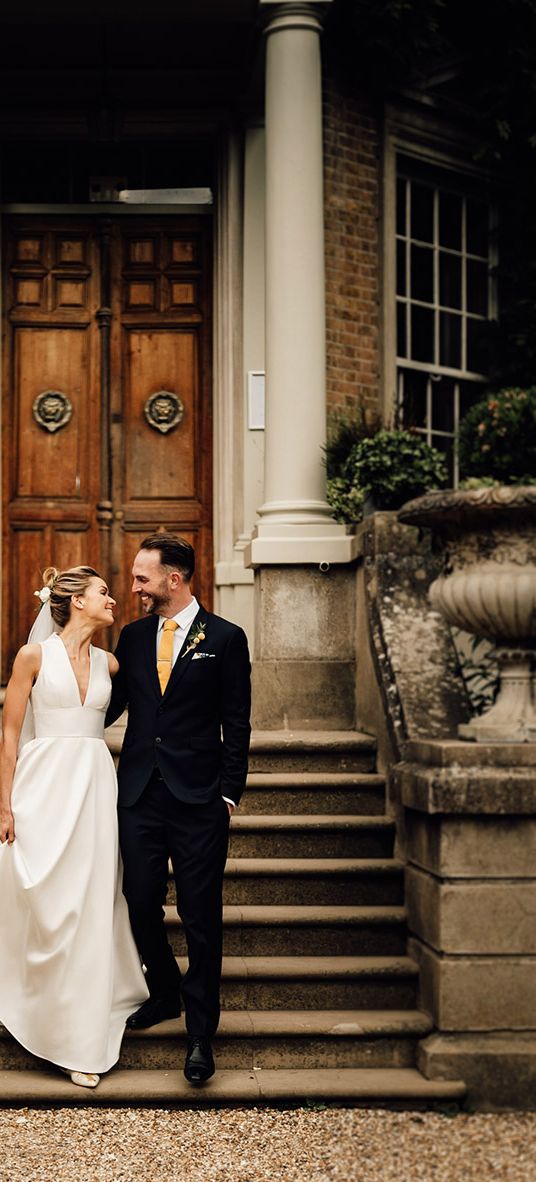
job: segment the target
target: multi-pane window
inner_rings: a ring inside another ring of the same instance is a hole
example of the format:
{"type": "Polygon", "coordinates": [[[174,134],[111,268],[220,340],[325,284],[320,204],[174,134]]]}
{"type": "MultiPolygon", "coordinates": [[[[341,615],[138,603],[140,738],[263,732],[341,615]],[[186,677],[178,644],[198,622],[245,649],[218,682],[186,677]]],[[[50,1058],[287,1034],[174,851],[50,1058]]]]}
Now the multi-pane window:
{"type": "Polygon", "coordinates": [[[438,183],[438,172],[400,155],[397,164],[396,265],[398,406],[401,421],[426,435],[427,440],[446,454],[452,479],[458,478],[454,443],[461,416],[480,395],[486,380],[486,329],[493,312],[491,209],[488,202],[446,180],[438,183]]]}

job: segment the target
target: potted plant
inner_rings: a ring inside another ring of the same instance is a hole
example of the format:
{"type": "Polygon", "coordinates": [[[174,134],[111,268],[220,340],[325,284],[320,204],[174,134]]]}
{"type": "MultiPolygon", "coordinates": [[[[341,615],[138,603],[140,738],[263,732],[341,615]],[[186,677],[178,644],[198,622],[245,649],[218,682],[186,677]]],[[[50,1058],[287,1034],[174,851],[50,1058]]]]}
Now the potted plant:
{"type": "Polygon", "coordinates": [[[378,428],[352,442],[345,457],[340,447],[336,450],[337,440],[331,442],[326,450],[328,464],[327,498],[338,521],[355,522],[374,510],[396,510],[406,501],[429,489],[441,487],[446,482],[446,467],[444,458],[439,451],[427,444],[421,435],[412,431],[378,428]]]}

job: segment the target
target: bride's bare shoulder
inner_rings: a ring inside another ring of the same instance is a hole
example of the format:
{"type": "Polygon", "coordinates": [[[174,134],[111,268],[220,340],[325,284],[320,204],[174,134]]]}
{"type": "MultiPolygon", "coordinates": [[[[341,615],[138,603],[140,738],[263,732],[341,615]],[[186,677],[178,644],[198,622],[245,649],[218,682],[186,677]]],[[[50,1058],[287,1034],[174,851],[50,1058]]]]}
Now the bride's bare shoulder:
{"type": "Polygon", "coordinates": [[[42,652],[40,643],[27,643],[18,650],[17,659],[20,658],[25,662],[33,662],[38,661],[40,665],[42,652]]]}
{"type": "Polygon", "coordinates": [[[38,672],[41,666],[42,654],[41,645],[37,643],[27,643],[20,648],[16,656],[13,667],[14,672],[20,671],[21,674],[30,673],[34,675],[38,672]]]}

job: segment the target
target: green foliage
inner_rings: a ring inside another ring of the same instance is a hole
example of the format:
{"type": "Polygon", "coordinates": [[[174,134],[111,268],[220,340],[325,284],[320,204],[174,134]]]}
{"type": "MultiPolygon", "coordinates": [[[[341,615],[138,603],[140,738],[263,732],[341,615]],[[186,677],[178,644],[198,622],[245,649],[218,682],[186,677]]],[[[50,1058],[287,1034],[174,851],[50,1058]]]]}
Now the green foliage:
{"type": "Polygon", "coordinates": [[[524,390],[514,387],[490,396],[471,407],[460,424],[458,447],[461,471],[464,477],[485,479],[489,483],[496,481],[507,484],[536,483],[536,386],[524,390]]]}
{"type": "Polygon", "coordinates": [[[429,446],[421,436],[413,432],[401,430],[381,430],[373,437],[364,440],[353,449],[346,464],[344,473],[351,482],[362,489],[365,498],[370,497],[378,508],[389,509],[399,508],[404,502],[428,490],[446,484],[446,466],[444,458],[437,450],[429,446]]]}
{"type": "Polygon", "coordinates": [[[458,487],[461,491],[468,491],[484,487],[500,487],[501,482],[491,477],[484,476],[482,477],[467,477],[459,482],[458,487]]]}
{"type": "Polygon", "coordinates": [[[326,488],[326,498],[332,509],[335,520],[340,523],[354,523],[361,520],[363,513],[363,505],[365,497],[362,489],[354,485],[341,475],[327,479],[326,488]]]}
{"type": "Polygon", "coordinates": [[[419,435],[410,431],[382,429],[354,444],[338,475],[327,482],[327,498],[338,521],[354,522],[361,518],[364,502],[369,499],[377,509],[397,509],[406,501],[446,482],[446,464],[443,456],[419,435]]]}
{"type": "Polygon", "coordinates": [[[472,709],[479,716],[493,705],[499,688],[499,673],[495,645],[487,639],[472,635],[453,626],[451,630],[462,676],[472,709]]]}
{"type": "Polygon", "coordinates": [[[367,414],[363,407],[359,406],[352,416],[334,415],[329,423],[327,442],[325,448],[325,459],[328,481],[333,480],[340,476],[344,465],[354,445],[363,439],[376,433],[380,427],[380,422],[377,416],[367,414]]]}

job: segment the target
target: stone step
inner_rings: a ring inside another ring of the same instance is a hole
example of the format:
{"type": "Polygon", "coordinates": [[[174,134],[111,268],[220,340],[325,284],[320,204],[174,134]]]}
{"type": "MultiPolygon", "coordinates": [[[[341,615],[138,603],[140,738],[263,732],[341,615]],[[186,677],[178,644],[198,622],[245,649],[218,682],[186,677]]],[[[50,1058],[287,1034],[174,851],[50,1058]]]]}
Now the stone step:
{"type": "Polygon", "coordinates": [[[271,773],[250,771],[239,813],[271,815],[302,814],[340,814],[383,815],[385,807],[385,778],[375,773],[297,771],[285,772],[275,771],[271,773]]]}
{"type": "MultiPolygon", "coordinates": [[[[297,1068],[302,1067],[394,1067],[415,1066],[418,1040],[430,1034],[431,1022],[427,1015],[416,1010],[400,1011],[313,1010],[293,1011],[226,1011],[222,1015],[219,1031],[214,1040],[214,1050],[219,1069],[297,1068]]],[[[186,1049],[186,1036],[183,1018],[138,1034],[128,1033],[123,1045],[120,1067],[172,1069],[183,1062],[186,1049]]]]}
{"type": "MultiPolygon", "coordinates": [[[[253,731],[251,736],[249,765],[252,772],[283,772],[288,771],[321,772],[363,772],[375,770],[376,742],[373,736],[355,731],[253,731]]],[[[107,729],[105,738],[114,757],[119,756],[125,731],[126,714],[116,723],[107,729]]]]}
{"type": "Polygon", "coordinates": [[[251,772],[264,772],[301,771],[310,772],[329,771],[334,772],[375,771],[376,741],[372,736],[355,731],[297,731],[253,731],[251,738],[249,767],[251,772]]]}
{"type": "Polygon", "coordinates": [[[414,1068],[326,1068],[221,1070],[202,1088],[193,1089],[186,1081],[179,1066],[179,1070],[132,1070],[116,1068],[103,1078],[96,1090],[78,1087],[53,1069],[0,1071],[0,1104],[4,1106],[85,1106],[114,1105],[136,1106],[171,1104],[185,1108],[205,1106],[258,1106],[262,1104],[303,1105],[307,1103],[326,1103],[341,1106],[383,1106],[387,1104],[398,1107],[418,1108],[462,1102],[467,1091],[462,1081],[428,1081],[414,1068]]]}
{"type": "Polygon", "coordinates": [[[394,822],[389,818],[346,815],[332,816],[327,815],[255,816],[235,814],[231,823],[229,853],[232,858],[247,858],[260,857],[307,858],[345,857],[362,858],[389,857],[393,851],[395,832],[394,822]]]}
{"type": "MultiPolygon", "coordinates": [[[[408,957],[359,957],[270,956],[266,957],[223,957],[221,995],[222,1009],[235,1010],[401,1009],[415,1008],[418,965],[408,957]]],[[[178,957],[181,972],[186,972],[187,961],[178,957]]]]}
{"type": "MultiPolygon", "coordinates": [[[[226,955],[256,956],[279,955],[320,955],[331,956],[346,955],[402,955],[406,949],[406,913],[403,907],[297,906],[230,906],[224,908],[224,951],[226,955]]],[[[170,906],[165,909],[170,941],[176,955],[186,955],[186,946],[183,929],[175,908],[170,906]]]]}
{"type": "MultiPolygon", "coordinates": [[[[252,1011],[224,1011],[213,1044],[218,1069],[237,1069],[319,1067],[390,1067],[415,1065],[418,1040],[431,1033],[432,1025],[427,1015],[416,1010],[400,1011],[333,1010],[321,1011],[252,1011]]],[[[120,1068],[173,1070],[183,1063],[186,1051],[186,1033],[183,1017],[139,1032],[126,1031],[119,1064],[120,1068]]],[[[37,1068],[37,1061],[0,1026],[0,1070],[8,1069],[37,1068]]]]}
{"type": "MultiPolygon", "coordinates": [[[[403,864],[395,859],[286,859],[282,858],[264,859],[231,859],[227,861],[224,879],[224,903],[228,905],[286,904],[325,905],[401,905],[403,901],[403,864]]],[[[174,884],[170,879],[168,901],[174,902],[174,884]]]]}

